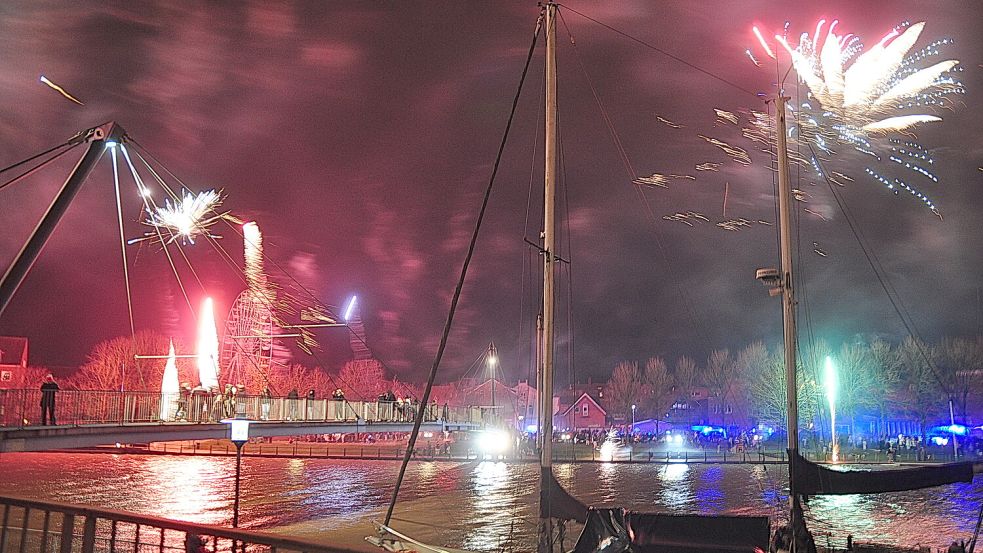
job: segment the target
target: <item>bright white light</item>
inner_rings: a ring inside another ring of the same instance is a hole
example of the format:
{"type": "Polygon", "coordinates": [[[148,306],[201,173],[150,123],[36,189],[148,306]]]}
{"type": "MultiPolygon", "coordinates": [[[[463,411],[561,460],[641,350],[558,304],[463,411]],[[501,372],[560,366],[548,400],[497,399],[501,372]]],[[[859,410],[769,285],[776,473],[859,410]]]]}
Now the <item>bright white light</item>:
{"type": "Polygon", "coordinates": [[[346,307],[343,318],[344,316],[345,321],[349,321],[351,317],[355,304],[356,304],[357,296],[353,295],[348,304],[348,306],[346,307]]]}
{"type": "Polygon", "coordinates": [[[234,442],[247,442],[249,435],[249,427],[250,421],[246,419],[226,419],[226,420],[221,421],[230,425],[230,440],[234,442]]]}
{"type": "Polygon", "coordinates": [[[161,391],[161,397],[159,409],[159,417],[161,421],[173,420],[175,414],[180,392],[179,386],[179,379],[176,364],[176,356],[173,341],[171,341],[169,347],[169,352],[162,378],[161,391]]]}
{"type": "Polygon", "coordinates": [[[115,141],[110,140],[105,142],[105,146],[111,148],[113,148],[117,146],[119,144],[115,141]]]}
{"type": "Polygon", "coordinates": [[[825,357],[824,372],[824,382],[826,395],[830,404],[835,404],[837,399],[838,377],[834,362],[830,356],[825,357]]]}
{"type": "Polygon", "coordinates": [[[204,298],[199,315],[199,320],[197,358],[200,385],[206,389],[218,388],[218,341],[212,298],[204,298]]]}
{"type": "Polygon", "coordinates": [[[508,450],[511,441],[508,432],[501,430],[486,430],[478,434],[478,448],[483,452],[487,454],[501,454],[508,450]]]}
{"type": "Polygon", "coordinates": [[[683,436],[681,435],[675,435],[673,438],[674,443],[677,445],[682,445],[683,443],[683,436]]]}
{"type": "Polygon", "coordinates": [[[531,424],[526,426],[526,432],[530,433],[534,433],[538,432],[538,425],[534,424],[531,424]]]}

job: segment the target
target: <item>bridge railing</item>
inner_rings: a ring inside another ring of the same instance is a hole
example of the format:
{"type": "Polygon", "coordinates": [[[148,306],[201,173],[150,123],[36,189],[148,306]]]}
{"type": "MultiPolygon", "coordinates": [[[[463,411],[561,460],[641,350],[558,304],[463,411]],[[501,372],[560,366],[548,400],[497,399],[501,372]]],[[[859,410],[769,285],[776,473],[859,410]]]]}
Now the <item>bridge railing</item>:
{"type": "Polygon", "coordinates": [[[271,552],[345,553],[350,550],[264,533],[179,521],[132,513],[61,503],[0,496],[2,511],[0,526],[0,552],[39,553],[153,552],[162,553],[203,552],[271,552]]]}
{"type": "MultiPolygon", "coordinates": [[[[412,422],[420,406],[382,401],[352,401],[348,400],[269,397],[242,394],[228,395],[205,392],[186,394],[162,394],[158,392],[119,391],[62,390],[55,394],[55,424],[76,426],[100,424],[159,423],[197,423],[214,422],[238,416],[256,420],[278,421],[361,422],[412,422]]],[[[0,389],[0,426],[9,427],[37,426],[42,423],[41,391],[37,389],[0,389]]],[[[473,423],[484,423],[482,409],[475,407],[449,407],[432,404],[425,407],[424,420],[428,422],[473,423]]]]}

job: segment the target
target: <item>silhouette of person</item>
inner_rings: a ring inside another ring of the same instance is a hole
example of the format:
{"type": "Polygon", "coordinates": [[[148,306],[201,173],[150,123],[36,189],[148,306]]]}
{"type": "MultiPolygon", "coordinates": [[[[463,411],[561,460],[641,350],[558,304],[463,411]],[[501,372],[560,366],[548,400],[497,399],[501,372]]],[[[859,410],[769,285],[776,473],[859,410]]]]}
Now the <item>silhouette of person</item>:
{"type": "Polygon", "coordinates": [[[54,380],[53,376],[49,374],[45,378],[40,387],[41,393],[41,399],[40,403],[41,411],[41,425],[47,425],[49,417],[51,425],[56,425],[55,415],[56,397],[56,393],[59,389],[58,385],[54,380]]]}

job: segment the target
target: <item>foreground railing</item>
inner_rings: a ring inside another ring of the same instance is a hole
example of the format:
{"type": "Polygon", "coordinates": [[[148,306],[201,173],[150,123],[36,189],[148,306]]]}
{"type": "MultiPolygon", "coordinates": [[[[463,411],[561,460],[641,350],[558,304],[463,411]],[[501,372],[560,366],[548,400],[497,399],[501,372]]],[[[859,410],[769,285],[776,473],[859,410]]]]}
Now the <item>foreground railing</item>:
{"type": "Polygon", "coordinates": [[[191,553],[242,552],[307,552],[312,553],[345,552],[349,550],[258,532],[171,520],[150,516],[69,504],[0,496],[2,519],[0,523],[0,552],[38,553],[151,552],[187,552],[191,553]]]}
{"type": "MultiPolygon", "coordinates": [[[[381,401],[354,401],[327,399],[310,399],[274,398],[242,394],[232,396],[206,392],[196,392],[189,394],[162,394],[158,392],[137,392],[67,390],[56,393],[55,422],[59,425],[73,425],[183,422],[194,423],[214,422],[233,417],[245,417],[253,420],[331,422],[412,422],[420,406],[381,401]]],[[[0,389],[0,426],[11,427],[37,426],[42,423],[41,392],[37,389],[0,389]]],[[[424,409],[424,420],[455,423],[482,423],[482,410],[475,407],[453,407],[431,404],[424,409]]]]}

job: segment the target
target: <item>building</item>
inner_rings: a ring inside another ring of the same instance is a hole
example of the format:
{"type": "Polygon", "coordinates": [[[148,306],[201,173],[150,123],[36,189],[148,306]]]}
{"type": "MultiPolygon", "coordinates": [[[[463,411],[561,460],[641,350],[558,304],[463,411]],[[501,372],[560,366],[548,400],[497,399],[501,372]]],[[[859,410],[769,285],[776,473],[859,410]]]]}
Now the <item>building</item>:
{"type": "Polygon", "coordinates": [[[587,392],[584,392],[561,413],[554,416],[554,427],[558,430],[575,431],[607,428],[607,413],[600,403],[587,392]]]}
{"type": "Polygon", "coordinates": [[[24,377],[28,364],[28,339],[25,337],[12,337],[0,336],[0,389],[11,388],[24,377]]]}

